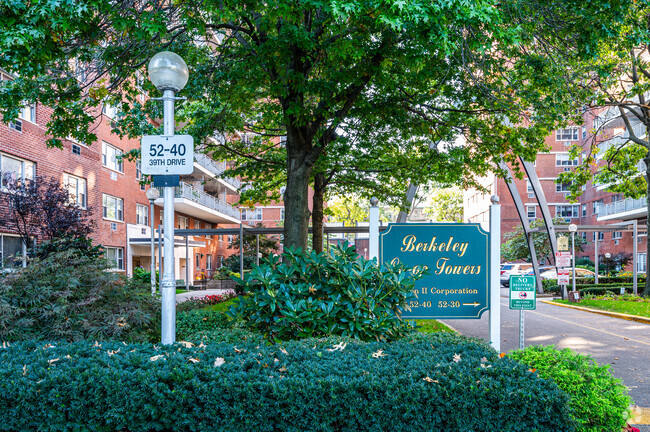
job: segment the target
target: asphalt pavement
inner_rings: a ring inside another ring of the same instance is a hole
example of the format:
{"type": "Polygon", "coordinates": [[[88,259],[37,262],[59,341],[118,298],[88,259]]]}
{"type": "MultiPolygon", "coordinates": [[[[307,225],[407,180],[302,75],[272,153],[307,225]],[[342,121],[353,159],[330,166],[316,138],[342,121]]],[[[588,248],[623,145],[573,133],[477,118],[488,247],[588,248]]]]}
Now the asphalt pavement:
{"type": "MultiPolygon", "coordinates": [[[[591,355],[598,364],[610,364],[613,375],[621,380],[630,389],[630,395],[637,406],[650,408],[650,325],[563,307],[547,304],[537,301],[536,310],[524,311],[524,346],[535,345],[554,345],[559,348],[569,348],[575,352],[591,355]]],[[[508,289],[501,288],[501,352],[507,352],[519,348],[519,312],[508,308],[508,289]]],[[[480,320],[440,320],[465,335],[474,336],[489,340],[489,315],[486,311],[480,320]]],[[[636,426],[643,432],[650,432],[650,425],[636,426]]]]}

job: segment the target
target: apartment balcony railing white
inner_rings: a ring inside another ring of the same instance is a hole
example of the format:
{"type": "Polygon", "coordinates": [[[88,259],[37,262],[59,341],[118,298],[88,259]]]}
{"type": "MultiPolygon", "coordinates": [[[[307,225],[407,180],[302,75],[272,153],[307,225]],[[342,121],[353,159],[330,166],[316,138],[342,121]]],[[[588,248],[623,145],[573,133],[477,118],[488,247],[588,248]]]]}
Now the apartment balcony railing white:
{"type": "Polygon", "coordinates": [[[600,204],[598,208],[598,217],[605,217],[641,209],[645,208],[647,204],[647,200],[644,196],[643,198],[635,199],[628,198],[626,199],[606,204],[600,204]]]}
{"type": "MultiPolygon", "coordinates": [[[[239,210],[233,207],[229,204],[215,197],[197,189],[187,183],[181,182],[179,187],[174,187],[174,198],[183,198],[202,205],[208,208],[237,219],[241,218],[239,210]]],[[[162,197],[163,195],[163,189],[159,188],[162,197]]]]}
{"type": "Polygon", "coordinates": [[[229,177],[223,176],[224,171],[228,168],[225,162],[218,162],[213,160],[205,154],[195,153],[195,159],[198,164],[231,185],[238,189],[241,187],[241,182],[237,179],[229,177]]]}

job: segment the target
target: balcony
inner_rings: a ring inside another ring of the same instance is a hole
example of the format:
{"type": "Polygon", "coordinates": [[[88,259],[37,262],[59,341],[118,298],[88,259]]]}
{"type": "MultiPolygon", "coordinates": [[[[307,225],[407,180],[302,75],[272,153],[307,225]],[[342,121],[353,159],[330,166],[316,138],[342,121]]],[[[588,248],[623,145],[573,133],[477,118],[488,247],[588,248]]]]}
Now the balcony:
{"type": "Polygon", "coordinates": [[[200,153],[195,153],[195,162],[203,171],[207,171],[207,174],[218,177],[226,186],[229,186],[235,190],[239,189],[241,186],[241,182],[237,179],[223,176],[223,172],[227,169],[226,162],[218,162],[213,160],[207,155],[200,153]]]}
{"type": "MultiPolygon", "coordinates": [[[[176,212],[182,213],[213,223],[240,224],[240,214],[239,210],[213,196],[198,189],[187,183],[181,182],[179,187],[174,188],[174,207],[176,212]]],[[[159,206],[163,206],[163,189],[159,188],[161,197],[154,203],[159,206]]]]}
{"type": "Polygon", "coordinates": [[[601,204],[598,208],[598,221],[623,220],[630,220],[645,217],[647,212],[647,201],[645,197],[637,199],[633,199],[629,198],[607,204],[601,204]]]}

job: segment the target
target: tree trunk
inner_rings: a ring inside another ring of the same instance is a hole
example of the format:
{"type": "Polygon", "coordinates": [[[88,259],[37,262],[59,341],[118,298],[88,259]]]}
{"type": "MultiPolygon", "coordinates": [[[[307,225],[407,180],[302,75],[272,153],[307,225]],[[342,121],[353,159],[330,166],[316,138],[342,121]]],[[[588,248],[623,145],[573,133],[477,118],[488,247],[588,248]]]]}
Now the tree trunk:
{"type": "Polygon", "coordinates": [[[319,253],[323,252],[323,247],[324,243],[323,234],[324,204],[324,198],[326,187],[326,182],[325,175],[319,172],[314,175],[314,193],[312,203],[312,244],[313,250],[319,253]]]}
{"type": "Polygon", "coordinates": [[[284,232],[284,248],[290,248],[306,250],[308,237],[309,212],[308,203],[308,191],[313,165],[309,160],[310,153],[312,145],[313,135],[301,128],[287,127],[287,140],[286,144],[287,158],[287,183],[284,198],[285,213],[284,232]]]}
{"type": "MultiPolygon", "coordinates": [[[[650,150],[643,159],[645,163],[646,187],[646,228],[650,223],[650,150]]],[[[646,271],[645,286],[641,295],[645,297],[650,297],[650,277],[648,277],[648,267],[650,264],[650,238],[646,237],[646,255],[645,253],[646,262],[645,266],[646,271]]],[[[634,241],[638,241],[635,238],[634,241]]]]}

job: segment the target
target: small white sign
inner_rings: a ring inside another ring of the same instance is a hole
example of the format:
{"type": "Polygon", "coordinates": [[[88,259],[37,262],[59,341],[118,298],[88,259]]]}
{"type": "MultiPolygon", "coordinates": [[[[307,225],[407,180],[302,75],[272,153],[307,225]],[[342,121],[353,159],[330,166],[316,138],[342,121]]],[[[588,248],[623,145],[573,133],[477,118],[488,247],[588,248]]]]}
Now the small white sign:
{"type": "Polygon", "coordinates": [[[143,136],[141,140],[141,163],[142,173],[148,175],[178,175],[189,174],[193,173],[194,152],[193,137],[189,135],[181,135],[165,136],[162,135],[158,136],[143,136]]]}
{"type": "Polygon", "coordinates": [[[558,284],[561,285],[569,285],[570,273],[568,269],[560,269],[558,272],[558,284]]]}
{"type": "Polygon", "coordinates": [[[556,266],[559,267],[567,267],[571,265],[571,253],[569,252],[556,252],[556,266]]]}

